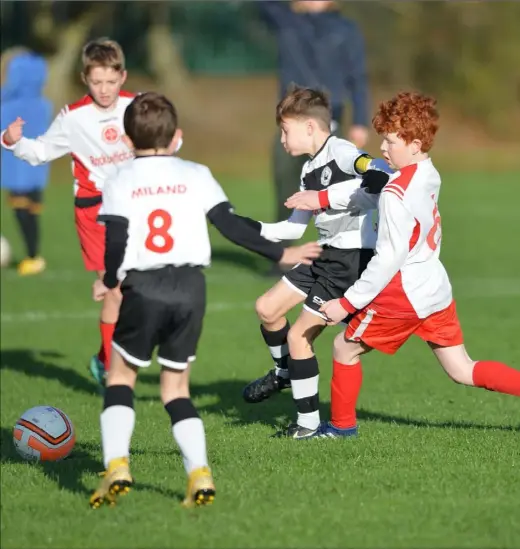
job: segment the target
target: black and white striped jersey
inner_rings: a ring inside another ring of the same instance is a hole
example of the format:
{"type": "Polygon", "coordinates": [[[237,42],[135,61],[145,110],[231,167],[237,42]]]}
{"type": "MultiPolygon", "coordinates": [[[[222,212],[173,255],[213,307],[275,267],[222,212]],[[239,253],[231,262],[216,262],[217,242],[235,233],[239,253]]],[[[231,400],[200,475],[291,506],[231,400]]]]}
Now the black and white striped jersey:
{"type": "MultiPolygon", "coordinates": [[[[356,161],[363,153],[349,141],[334,136],[330,136],[316,155],[305,163],[302,170],[300,187],[301,191],[308,190],[321,191],[337,185],[352,187],[352,192],[359,188],[362,181],[355,167],[356,161]]],[[[322,209],[314,212],[314,220],[319,235],[318,242],[322,245],[327,245],[341,249],[375,248],[377,233],[375,221],[378,202],[374,199],[373,209],[362,209],[358,206],[354,205],[350,208],[338,210],[332,208],[322,209]]]]}

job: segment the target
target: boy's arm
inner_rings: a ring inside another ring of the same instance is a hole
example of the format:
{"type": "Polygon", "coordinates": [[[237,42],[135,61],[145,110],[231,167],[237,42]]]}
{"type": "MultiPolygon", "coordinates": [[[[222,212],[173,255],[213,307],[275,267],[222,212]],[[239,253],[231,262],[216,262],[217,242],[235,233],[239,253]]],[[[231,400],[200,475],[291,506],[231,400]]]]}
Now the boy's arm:
{"type": "Polygon", "coordinates": [[[299,240],[303,235],[313,214],[312,211],[294,210],[289,218],[284,221],[276,223],[260,223],[261,227],[261,235],[267,239],[274,242],[279,242],[285,240],[299,240]]]}
{"type": "MultiPolygon", "coordinates": [[[[225,238],[242,247],[265,257],[275,262],[292,263],[292,258],[296,257],[295,263],[307,261],[305,257],[295,256],[297,249],[286,249],[280,244],[269,240],[261,234],[262,226],[260,222],[244,217],[235,214],[233,208],[223,190],[208,169],[206,173],[207,180],[203,190],[204,209],[209,220],[225,238]]],[[[308,258],[319,257],[317,251],[311,249],[308,258]]],[[[303,255],[305,255],[305,249],[306,245],[300,248],[303,255]]]]}
{"type": "Polygon", "coordinates": [[[318,192],[318,197],[321,207],[325,208],[328,207],[338,210],[347,209],[354,209],[364,211],[378,208],[380,194],[389,179],[389,175],[383,172],[375,170],[370,170],[363,175],[363,181],[360,186],[353,189],[347,182],[334,185],[327,189],[318,192]]]}
{"type": "Polygon", "coordinates": [[[103,283],[108,289],[112,289],[116,288],[119,282],[117,274],[119,269],[123,263],[128,239],[128,234],[129,220],[127,216],[127,206],[125,198],[124,189],[118,184],[117,180],[110,180],[105,183],[103,195],[103,202],[97,218],[98,222],[105,225],[105,251],[104,255],[105,273],[103,279],[103,283]]]}
{"type": "Polygon", "coordinates": [[[5,134],[5,130],[1,135],[1,144],[5,149],[12,150],[15,156],[25,161],[34,166],[49,162],[65,155],[71,152],[69,136],[66,125],[66,113],[63,109],[53,122],[45,134],[35,139],[30,139],[23,137],[15,144],[11,144],[6,141],[5,134]]]}
{"type": "Polygon", "coordinates": [[[383,191],[380,198],[379,215],[379,226],[375,254],[360,278],[354,285],[350,287],[340,301],[345,310],[352,313],[366,306],[384,289],[405,263],[409,250],[409,243],[416,223],[414,218],[404,204],[401,198],[390,192],[383,191]]]}

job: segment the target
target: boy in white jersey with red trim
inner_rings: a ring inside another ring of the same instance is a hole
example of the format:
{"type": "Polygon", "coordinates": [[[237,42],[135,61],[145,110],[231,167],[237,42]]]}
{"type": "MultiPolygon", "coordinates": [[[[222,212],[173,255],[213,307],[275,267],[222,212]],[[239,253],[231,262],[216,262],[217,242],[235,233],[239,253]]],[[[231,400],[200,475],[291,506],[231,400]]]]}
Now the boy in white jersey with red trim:
{"type": "MultiPolygon", "coordinates": [[[[466,351],[448,276],[439,258],[441,241],[441,219],[438,207],[441,179],[428,154],[438,128],[438,116],[435,99],[418,94],[404,92],[381,104],[373,122],[374,128],[383,138],[381,149],[385,158],[397,170],[383,190],[379,203],[379,227],[375,255],[358,281],[346,291],[343,297],[329,301],[320,308],[332,325],[340,322],[347,313],[354,315],[345,332],[335,337],[330,423],[322,424],[319,435],[329,437],[344,436],[357,427],[355,408],[362,381],[360,356],[374,349],[392,355],[414,334],[427,342],[444,370],[455,382],[520,397],[520,372],[500,362],[472,360],[466,351]]],[[[323,205],[328,203],[327,190],[318,198],[323,205]]],[[[349,195],[345,192],[344,207],[348,204],[349,195]]]]}
{"type": "Polygon", "coordinates": [[[173,157],[180,135],[175,108],[165,97],[155,93],[145,93],[137,97],[128,107],[124,116],[125,138],[137,157],[106,184],[99,219],[106,227],[105,276],[94,284],[94,297],[97,301],[115,290],[121,280],[122,304],[114,335],[112,361],[108,376],[101,422],[103,456],[107,473],[89,502],[95,509],[105,502],[114,504],[117,494],[127,492],[133,482],[129,468],[130,443],[134,425],[133,393],[138,369],[150,366],[154,348],[158,347],[157,360],[161,366],[161,398],[171,421],[173,435],[180,448],[189,480],[184,506],[212,503],[216,491],[208,465],[203,424],[189,396],[189,371],[195,357],[205,311],[205,282],[202,269],[210,264],[211,251],[206,218],[229,240],[282,264],[309,263],[321,253],[320,245],[313,243],[287,249],[260,236],[252,220],[235,215],[224,192],[207,167],[173,157]]]}
{"type": "MultiPolygon", "coordinates": [[[[291,386],[298,419],[281,434],[297,439],[314,436],[320,424],[318,386],[319,368],[312,344],[326,326],[326,319],[319,310],[322,304],[343,294],[359,277],[372,257],[377,234],[373,217],[376,212],[379,192],[388,179],[388,174],[373,168],[390,170],[385,161],[372,159],[348,141],[332,136],[330,130],[331,112],[327,96],[322,91],[294,86],[277,106],[277,122],[281,130],[281,141],[288,153],[295,156],[306,153],[310,158],[302,168],[300,188],[320,190],[329,188],[333,194],[338,188],[347,189],[351,196],[349,211],[324,208],[317,204],[313,212],[296,210],[287,221],[276,223],[262,223],[259,229],[262,235],[273,241],[300,239],[312,217],[319,234],[319,242],[324,248],[322,255],[310,265],[299,265],[290,271],[273,287],[257,300],[256,309],[261,322],[261,333],[275,363],[275,368],[243,389],[243,398],[250,403],[259,403],[278,391],[291,386]],[[285,316],[290,309],[303,302],[305,308],[291,327],[285,316]],[[370,187],[373,194],[365,192],[365,186],[370,187]]],[[[297,198],[288,201],[287,206],[294,207],[292,201],[297,198]]]]}
{"type": "MultiPolygon", "coordinates": [[[[122,140],[124,111],[135,95],[121,90],[127,76],[124,54],[118,43],[107,39],[99,39],[86,44],[82,54],[82,78],[88,89],[88,94],[78,101],[63,108],[45,134],[36,139],[23,138],[24,121],[19,118],[10,124],[0,137],[2,145],[13,152],[17,157],[35,165],[46,163],[66,155],[71,154],[74,186],[75,223],[86,270],[97,272],[99,278],[103,276],[104,228],[95,222],[101,204],[103,185],[106,179],[115,175],[118,169],[134,156],[122,140]]],[[[104,367],[109,365],[112,333],[117,319],[120,300],[116,294],[110,294],[103,303],[100,320],[101,346],[98,354],[91,359],[90,370],[99,383],[103,381],[104,367]]]]}

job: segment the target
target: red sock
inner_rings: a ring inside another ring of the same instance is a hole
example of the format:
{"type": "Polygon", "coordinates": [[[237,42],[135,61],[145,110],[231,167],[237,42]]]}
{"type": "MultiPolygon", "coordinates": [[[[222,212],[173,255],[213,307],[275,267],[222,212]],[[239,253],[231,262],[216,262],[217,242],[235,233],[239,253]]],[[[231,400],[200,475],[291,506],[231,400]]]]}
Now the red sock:
{"type": "Polygon", "coordinates": [[[105,372],[109,370],[110,365],[112,342],[113,335],[115,328],[115,324],[109,323],[105,323],[100,320],[101,344],[100,350],[98,354],[98,358],[103,364],[105,368],[105,372]]]}
{"type": "Polygon", "coordinates": [[[333,360],[333,373],[331,387],[331,421],[332,425],[338,428],[350,428],[356,426],[356,405],[362,382],[362,371],[361,362],[351,365],[346,365],[333,360]]]}
{"type": "Polygon", "coordinates": [[[489,390],[511,395],[520,396],[520,371],[512,368],[500,362],[488,361],[479,361],[474,365],[473,374],[473,382],[475,386],[489,390]]]}

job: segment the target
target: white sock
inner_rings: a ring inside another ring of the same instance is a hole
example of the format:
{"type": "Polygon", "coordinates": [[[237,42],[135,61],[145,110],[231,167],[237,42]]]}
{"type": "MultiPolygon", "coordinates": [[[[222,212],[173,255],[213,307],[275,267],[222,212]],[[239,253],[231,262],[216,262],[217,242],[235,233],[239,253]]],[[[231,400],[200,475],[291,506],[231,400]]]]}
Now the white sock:
{"type": "Polygon", "coordinates": [[[172,430],[173,436],[181,451],[186,472],[189,474],[194,469],[208,466],[204,426],[201,419],[192,417],[178,422],[173,425],[172,430]]]}
{"type": "Polygon", "coordinates": [[[129,457],[131,437],[133,433],[135,422],[135,409],[120,405],[115,405],[107,408],[103,411],[100,418],[102,438],[103,455],[105,468],[107,468],[110,461],[116,458],[129,457]]]}

